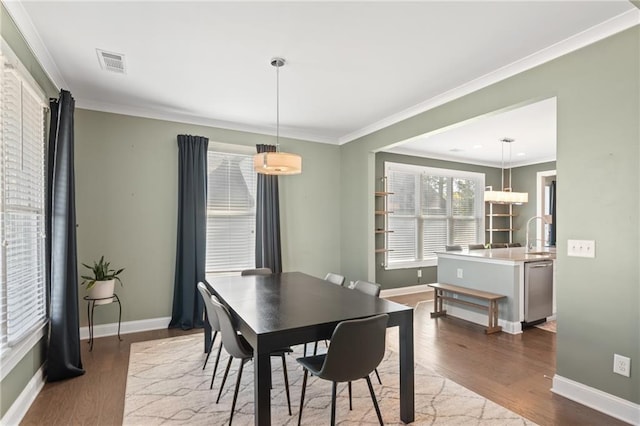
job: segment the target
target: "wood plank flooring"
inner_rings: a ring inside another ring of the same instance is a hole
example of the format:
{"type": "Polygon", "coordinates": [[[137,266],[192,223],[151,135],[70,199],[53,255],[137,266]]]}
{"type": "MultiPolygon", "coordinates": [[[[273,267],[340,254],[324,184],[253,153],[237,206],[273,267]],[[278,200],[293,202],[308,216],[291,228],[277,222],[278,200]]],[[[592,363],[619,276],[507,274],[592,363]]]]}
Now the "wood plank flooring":
{"type": "MultiPolygon", "coordinates": [[[[624,425],[625,423],[551,393],[551,378],[555,371],[555,334],[533,328],[518,336],[501,333],[485,335],[481,326],[453,318],[431,319],[432,302],[424,302],[431,297],[431,292],[393,298],[394,301],[416,307],[415,316],[415,339],[416,361],[431,368],[440,374],[541,425],[624,425]]],[[[122,421],[130,344],[134,342],[158,339],[203,331],[158,330],[148,332],[123,335],[123,343],[114,336],[96,339],[92,353],[84,341],[82,347],[82,358],[86,374],[74,379],[46,384],[32,405],[21,425],[119,425],[122,421]]],[[[397,339],[389,338],[389,345],[397,345],[397,339]]]]}

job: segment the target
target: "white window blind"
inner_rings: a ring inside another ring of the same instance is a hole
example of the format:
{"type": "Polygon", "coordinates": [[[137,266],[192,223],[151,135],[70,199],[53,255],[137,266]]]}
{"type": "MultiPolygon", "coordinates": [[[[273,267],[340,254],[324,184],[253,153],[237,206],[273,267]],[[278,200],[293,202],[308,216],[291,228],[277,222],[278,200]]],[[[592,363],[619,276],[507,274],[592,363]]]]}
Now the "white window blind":
{"type": "Polygon", "coordinates": [[[419,166],[386,162],[385,167],[385,175],[387,179],[387,190],[393,194],[388,197],[388,208],[391,212],[387,218],[387,229],[394,232],[387,234],[387,245],[386,264],[388,268],[433,265],[437,259],[436,252],[445,250],[445,245],[458,244],[465,245],[484,241],[483,224],[483,202],[484,174],[463,171],[431,168],[419,166]]]}
{"type": "Polygon", "coordinates": [[[206,273],[214,273],[240,271],[246,269],[255,268],[256,181],[256,174],[253,168],[253,156],[209,150],[208,155],[207,237],[206,273]]]}
{"type": "Polygon", "coordinates": [[[43,96],[22,75],[20,71],[3,57],[0,90],[1,103],[0,108],[1,126],[0,165],[0,280],[2,289],[0,299],[0,347],[3,353],[42,326],[46,319],[45,263],[44,255],[45,233],[44,225],[45,181],[45,140],[43,96]]]}

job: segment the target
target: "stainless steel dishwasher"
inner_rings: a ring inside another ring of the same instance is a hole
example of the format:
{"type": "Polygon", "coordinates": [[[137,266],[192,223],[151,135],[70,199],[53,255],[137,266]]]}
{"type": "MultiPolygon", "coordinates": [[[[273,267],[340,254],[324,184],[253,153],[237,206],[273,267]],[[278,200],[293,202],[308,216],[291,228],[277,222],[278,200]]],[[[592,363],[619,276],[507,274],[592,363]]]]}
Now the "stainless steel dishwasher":
{"type": "Polygon", "coordinates": [[[531,262],[525,262],[524,291],[524,326],[532,325],[543,322],[553,313],[553,262],[549,260],[545,261],[531,262]]]}

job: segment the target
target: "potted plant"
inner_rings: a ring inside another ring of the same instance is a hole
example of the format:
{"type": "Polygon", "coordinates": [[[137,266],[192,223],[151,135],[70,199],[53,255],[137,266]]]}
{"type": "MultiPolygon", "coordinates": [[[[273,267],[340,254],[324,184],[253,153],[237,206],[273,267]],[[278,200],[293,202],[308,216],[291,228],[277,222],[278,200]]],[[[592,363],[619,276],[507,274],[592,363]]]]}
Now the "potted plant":
{"type": "Polygon", "coordinates": [[[92,266],[83,263],[82,265],[90,270],[93,275],[82,275],[81,277],[83,280],[81,285],[87,285],[88,297],[92,299],[101,299],[94,302],[98,305],[110,303],[113,301],[114,287],[116,279],[122,286],[122,282],[118,276],[124,269],[115,270],[109,268],[110,262],[105,262],[103,255],[98,262],[94,261],[92,266]]]}

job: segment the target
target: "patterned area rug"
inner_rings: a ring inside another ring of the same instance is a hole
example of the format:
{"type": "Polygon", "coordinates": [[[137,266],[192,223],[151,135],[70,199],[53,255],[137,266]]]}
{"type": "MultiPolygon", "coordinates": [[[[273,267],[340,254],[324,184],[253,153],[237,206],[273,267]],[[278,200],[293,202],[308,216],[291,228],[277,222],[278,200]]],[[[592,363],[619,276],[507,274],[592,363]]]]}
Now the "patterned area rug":
{"type": "MultiPolygon", "coordinates": [[[[224,369],[219,366],[213,390],[208,390],[215,359],[214,351],[205,371],[201,370],[204,361],[202,334],[198,334],[132,344],[127,382],[123,425],[157,425],[161,424],[222,425],[228,422],[239,360],[233,362],[219,405],[215,403],[224,369]]],[[[416,425],[536,425],[522,417],[423,367],[415,365],[415,387],[416,425]]],[[[281,363],[277,358],[272,358],[273,377],[272,402],[272,425],[296,425],[303,371],[294,358],[301,356],[301,346],[287,359],[293,415],[288,416],[281,363]]],[[[385,424],[404,424],[399,420],[398,357],[394,352],[388,351],[378,369],[384,385],[379,385],[373,374],[372,379],[385,424]]],[[[377,424],[377,419],[364,379],[353,383],[353,411],[348,410],[348,393],[346,384],[339,384],[336,421],[342,425],[377,424]]],[[[330,420],[331,383],[310,377],[307,386],[302,423],[308,425],[328,424],[330,420]]],[[[253,425],[253,362],[248,362],[245,366],[233,421],[233,425],[253,425]]],[[[220,364],[224,367],[228,358],[223,349],[220,364]]]]}

